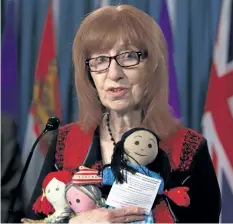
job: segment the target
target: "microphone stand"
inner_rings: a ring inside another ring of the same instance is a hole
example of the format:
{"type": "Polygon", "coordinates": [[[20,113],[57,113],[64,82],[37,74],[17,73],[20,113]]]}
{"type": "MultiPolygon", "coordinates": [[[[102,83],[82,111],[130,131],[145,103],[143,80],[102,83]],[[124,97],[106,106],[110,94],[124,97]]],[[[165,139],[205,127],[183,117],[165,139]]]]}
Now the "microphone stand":
{"type": "Polygon", "coordinates": [[[33,155],[33,153],[38,143],[43,136],[48,132],[52,130],[53,130],[57,129],[59,124],[57,126],[53,124],[53,121],[58,122],[60,122],[57,117],[55,121],[53,117],[48,120],[48,121],[45,128],[38,138],[37,138],[32,147],[29,155],[26,162],[23,170],[19,181],[14,191],[13,190],[13,195],[8,212],[5,222],[6,223],[8,223],[10,217],[13,211],[14,206],[17,198],[17,194],[18,194],[24,179],[25,175],[30,163],[31,159],[33,155]],[[51,125],[49,122],[49,121],[52,121],[51,125]],[[55,126],[57,127],[54,127],[55,126]]]}

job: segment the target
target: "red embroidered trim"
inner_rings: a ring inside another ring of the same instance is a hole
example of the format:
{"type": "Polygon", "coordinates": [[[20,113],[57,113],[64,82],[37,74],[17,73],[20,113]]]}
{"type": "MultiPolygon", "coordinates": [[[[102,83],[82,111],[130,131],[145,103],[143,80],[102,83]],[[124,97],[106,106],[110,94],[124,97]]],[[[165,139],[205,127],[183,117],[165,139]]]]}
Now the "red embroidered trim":
{"type": "Polygon", "coordinates": [[[175,221],[172,216],[169,210],[165,201],[163,200],[161,200],[159,204],[158,203],[154,209],[153,208],[152,215],[153,213],[154,221],[157,223],[174,223],[175,221]]]}
{"type": "Polygon", "coordinates": [[[63,167],[63,163],[64,159],[63,157],[65,146],[64,140],[65,140],[67,136],[69,131],[70,131],[71,125],[66,125],[68,126],[64,126],[60,128],[59,129],[57,139],[56,149],[55,158],[56,161],[55,161],[58,168],[60,171],[63,167]]]}
{"type": "Polygon", "coordinates": [[[178,168],[181,171],[187,171],[190,167],[191,164],[193,160],[193,156],[194,156],[200,144],[200,143],[203,139],[203,137],[195,132],[189,130],[186,134],[184,140],[184,142],[182,146],[182,152],[180,157],[180,161],[181,161],[178,168]]]}

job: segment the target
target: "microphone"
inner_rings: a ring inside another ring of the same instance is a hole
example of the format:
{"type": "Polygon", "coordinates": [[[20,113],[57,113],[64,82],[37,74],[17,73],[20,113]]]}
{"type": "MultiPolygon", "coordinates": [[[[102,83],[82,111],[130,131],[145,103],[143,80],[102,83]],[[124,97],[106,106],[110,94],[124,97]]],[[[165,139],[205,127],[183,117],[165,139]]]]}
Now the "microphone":
{"type": "Polygon", "coordinates": [[[8,223],[10,217],[13,211],[14,206],[16,201],[17,195],[20,189],[24,178],[31,160],[33,153],[36,147],[40,140],[47,132],[52,131],[58,129],[60,122],[60,120],[56,117],[50,117],[47,122],[45,128],[38,138],[37,138],[32,147],[29,155],[26,162],[23,170],[19,181],[13,193],[13,196],[9,207],[7,216],[5,222],[6,223],[8,223]]]}

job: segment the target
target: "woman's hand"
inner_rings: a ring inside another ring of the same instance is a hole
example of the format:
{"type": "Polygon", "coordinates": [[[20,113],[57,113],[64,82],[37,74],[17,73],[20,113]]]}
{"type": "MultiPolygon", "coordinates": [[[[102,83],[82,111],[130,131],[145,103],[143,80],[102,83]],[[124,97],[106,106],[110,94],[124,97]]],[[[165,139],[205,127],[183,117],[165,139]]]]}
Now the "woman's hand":
{"type": "Polygon", "coordinates": [[[75,217],[70,219],[69,223],[86,223],[95,222],[116,223],[126,223],[136,221],[141,221],[145,219],[145,210],[141,208],[135,207],[124,207],[119,209],[115,209],[109,208],[110,209],[104,208],[100,208],[85,212],[80,213],[75,217]]]}
{"type": "Polygon", "coordinates": [[[34,223],[38,224],[39,223],[44,223],[44,220],[35,220],[26,218],[22,218],[21,221],[23,223],[32,223],[30,224],[34,223]]]}

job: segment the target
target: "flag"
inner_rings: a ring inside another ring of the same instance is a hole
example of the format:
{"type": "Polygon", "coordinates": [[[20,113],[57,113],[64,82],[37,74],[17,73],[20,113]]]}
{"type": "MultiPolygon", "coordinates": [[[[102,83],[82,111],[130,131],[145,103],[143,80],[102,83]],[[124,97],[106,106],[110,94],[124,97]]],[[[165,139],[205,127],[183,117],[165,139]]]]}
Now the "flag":
{"type": "Polygon", "coordinates": [[[1,79],[1,111],[11,115],[18,122],[19,106],[19,97],[18,78],[17,55],[17,50],[16,29],[15,24],[16,20],[15,15],[16,15],[15,8],[15,1],[7,1],[7,11],[3,36],[1,56],[1,63],[2,67],[1,74],[2,72],[1,79]]]}
{"type": "Polygon", "coordinates": [[[203,135],[207,140],[210,153],[214,164],[220,187],[222,196],[222,205],[221,222],[233,222],[233,214],[232,210],[233,206],[233,9],[233,4],[232,0],[223,0],[222,5],[218,29],[217,38],[215,45],[213,60],[210,75],[209,85],[207,95],[204,114],[202,119],[203,135]]]}
{"type": "Polygon", "coordinates": [[[169,85],[169,104],[173,110],[174,115],[177,119],[181,117],[179,103],[179,99],[177,86],[176,79],[176,75],[173,57],[174,50],[173,49],[173,39],[171,25],[170,23],[168,11],[167,4],[166,0],[163,0],[162,2],[160,16],[160,26],[166,40],[168,49],[168,65],[169,85]]]}
{"type": "MultiPolygon", "coordinates": [[[[40,134],[44,129],[47,122],[48,118],[52,116],[58,116],[61,120],[61,110],[59,94],[59,84],[55,48],[55,36],[53,19],[52,2],[49,6],[44,28],[41,42],[38,56],[35,74],[34,78],[33,97],[28,117],[27,131],[24,143],[23,158],[25,164],[25,162],[33,144],[40,134]]],[[[27,203],[30,198],[40,172],[46,154],[51,140],[49,134],[46,134],[42,139],[35,150],[33,157],[26,176],[25,181],[24,189],[26,194],[24,199],[27,203]]]]}

